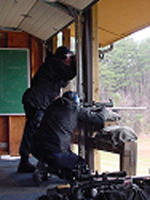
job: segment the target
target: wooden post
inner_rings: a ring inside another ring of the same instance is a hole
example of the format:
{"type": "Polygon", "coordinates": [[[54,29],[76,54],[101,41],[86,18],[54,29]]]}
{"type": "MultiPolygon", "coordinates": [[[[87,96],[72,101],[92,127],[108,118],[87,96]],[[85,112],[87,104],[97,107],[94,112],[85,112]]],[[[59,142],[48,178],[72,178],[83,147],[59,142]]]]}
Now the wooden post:
{"type": "Polygon", "coordinates": [[[53,37],[52,40],[52,45],[53,49],[52,50],[53,52],[51,53],[55,53],[55,52],[57,48],[57,35],[53,37]]]}
{"type": "MultiPolygon", "coordinates": [[[[62,32],[62,36],[63,38],[62,37],[63,42],[63,46],[65,46],[69,48],[70,50],[70,29],[67,28],[63,30],[62,32]]],[[[66,87],[62,89],[62,93],[67,92],[65,91],[71,90],[71,83],[69,83],[66,87]]]]}
{"type": "MultiPolygon", "coordinates": [[[[93,67],[93,100],[97,102],[99,101],[99,78],[98,74],[99,74],[98,55],[98,45],[99,41],[98,34],[98,4],[95,4],[92,8],[92,49],[93,67]]],[[[93,166],[94,170],[100,171],[100,151],[98,150],[93,150],[93,166]]],[[[91,155],[92,157],[92,152],[91,155]]]]}
{"type": "MultiPolygon", "coordinates": [[[[68,28],[67,28],[62,31],[62,35],[63,39],[62,37],[63,45],[64,46],[65,46],[69,48],[71,47],[70,39],[71,35],[71,30],[68,28]]],[[[72,142],[70,146],[70,147],[73,152],[77,154],[78,152],[78,146],[72,142]]],[[[66,92],[67,91],[72,89],[71,85],[71,81],[66,87],[62,89],[62,93],[66,92]]],[[[75,134],[77,134],[77,130],[75,130],[75,134]]]]}
{"type": "Polygon", "coordinates": [[[92,47],[93,51],[92,49],[93,66],[93,100],[95,101],[99,101],[99,75],[98,77],[99,71],[99,65],[98,48],[99,41],[98,32],[98,4],[95,4],[92,8],[92,47]]]}
{"type": "Polygon", "coordinates": [[[137,143],[135,142],[127,142],[125,143],[124,144],[124,149],[122,153],[120,155],[120,170],[123,170],[127,172],[127,175],[136,175],[137,159],[137,143]]]}
{"type": "Polygon", "coordinates": [[[63,42],[63,46],[68,46],[66,47],[70,48],[70,29],[69,28],[65,28],[62,32],[63,42]]]}
{"type": "Polygon", "coordinates": [[[42,42],[38,39],[32,36],[31,37],[30,42],[31,54],[30,52],[31,56],[31,77],[33,77],[35,73],[36,73],[43,61],[43,46],[42,42]]]}

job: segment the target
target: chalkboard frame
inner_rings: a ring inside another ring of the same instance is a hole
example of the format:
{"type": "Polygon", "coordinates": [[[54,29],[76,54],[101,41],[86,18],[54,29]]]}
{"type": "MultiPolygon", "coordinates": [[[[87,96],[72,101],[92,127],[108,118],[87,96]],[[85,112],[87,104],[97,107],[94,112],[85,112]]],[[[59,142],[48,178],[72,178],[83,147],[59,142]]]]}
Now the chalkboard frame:
{"type": "Polygon", "coordinates": [[[0,116],[23,115],[25,115],[22,102],[22,96],[25,91],[30,85],[30,64],[29,49],[27,48],[0,48],[0,116]],[[16,66],[13,66],[14,64],[14,58],[13,61],[11,56],[16,57],[16,66]],[[10,64],[12,61],[12,66],[8,67],[7,64],[9,60],[10,64]],[[1,59],[2,57],[1,56],[5,57],[7,54],[7,60],[1,59]],[[13,74],[15,74],[15,78],[14,79],[13,74]],[[19,82],[19,89],[17,86],[19,82]],[[7,85],[7,83],[8,82],[11,84],[7,85]],[[6,52],[3,55],[2,52],[6,52]],[[4,94],[6,90],[7,94],[4,94]],[[8,100],[3,100],[6,99],[8,100]]]}

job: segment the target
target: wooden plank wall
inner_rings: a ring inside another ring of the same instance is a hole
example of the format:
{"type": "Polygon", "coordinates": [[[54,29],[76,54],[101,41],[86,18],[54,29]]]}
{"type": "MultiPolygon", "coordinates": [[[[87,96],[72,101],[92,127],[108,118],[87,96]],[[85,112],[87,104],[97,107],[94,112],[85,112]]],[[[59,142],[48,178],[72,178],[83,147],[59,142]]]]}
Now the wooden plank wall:
{"type": "MultiPolygon", "coordinates": [[[[42,41],[24,32],[14,32],[0,31],[0,48],[4,47],[7,48],[28,48],[30,51],[30,58],[31,76],[33,76],[38,69],[41,64],[43,60],[43,46],[42,41]]],[[[0,116],[0,155],[4,154],[17,155],[18,155],[19,146],[20,144],[20,140],[21,140],[24,127],[25,120],[25,116],[0,116]]]]}

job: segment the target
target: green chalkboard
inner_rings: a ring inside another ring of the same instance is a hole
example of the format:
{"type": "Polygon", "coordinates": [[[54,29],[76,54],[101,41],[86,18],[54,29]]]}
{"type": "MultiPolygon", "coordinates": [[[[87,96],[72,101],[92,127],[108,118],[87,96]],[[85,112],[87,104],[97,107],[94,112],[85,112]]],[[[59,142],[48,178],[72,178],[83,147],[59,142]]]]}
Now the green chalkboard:
{"type": "Polygon", "coordinates": [[[30,70],[29,61],[29,53],[28,49],[4,48],[0,48],[0,115],[20,115],[24,114],[23,106],[21,101],[22,99],[22,95],[29,85],[29,68],[30,70]]]}

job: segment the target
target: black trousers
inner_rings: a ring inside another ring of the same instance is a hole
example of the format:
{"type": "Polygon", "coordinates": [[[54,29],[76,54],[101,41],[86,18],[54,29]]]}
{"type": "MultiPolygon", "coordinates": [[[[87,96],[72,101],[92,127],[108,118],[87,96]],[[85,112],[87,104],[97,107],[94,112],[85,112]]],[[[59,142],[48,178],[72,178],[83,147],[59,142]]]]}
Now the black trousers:
{"type": "Polygon", "coordinates": [[[58,153],[52,152],[51,153],[46,151],[44,151],[40,148],[34,147],[32,145],[31,153],[32,151],[33,156],[37,158],[39,160],[48,164],[49,168],[53,170],[51,171],[55,171],[54,173],[58,175],[62,178],[70,179],[71,175],[72,175],[72,171],[75,167],[76,166],[80,166],[81,168],[85,166],[87,164],[85,159],[84,159],[80,156],[79,156],[71,151],[67,151],[58,153]],[[62,174],[57,174],[59,171],[60,169],[62,174]]]}
{"type": "Polygon", "coordinates": [[[26,116],[26,121],[24,129],[24,131],[22,139],[20,146],[19,152],[21,156],[22,161],[28,159],[29,156],[31,143],[32,137],[38,127],[39,127],[44,114],[44,111],[40,109],[38,109],[34,107],[28,103],[24,105],[24,108],[26,116]]]}

